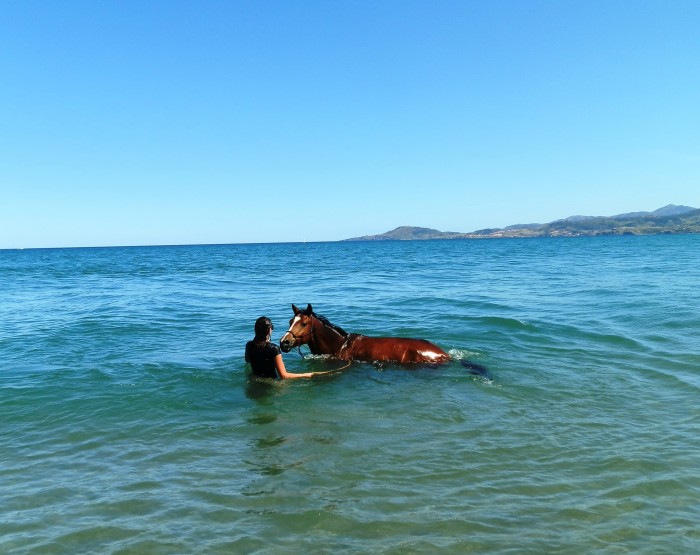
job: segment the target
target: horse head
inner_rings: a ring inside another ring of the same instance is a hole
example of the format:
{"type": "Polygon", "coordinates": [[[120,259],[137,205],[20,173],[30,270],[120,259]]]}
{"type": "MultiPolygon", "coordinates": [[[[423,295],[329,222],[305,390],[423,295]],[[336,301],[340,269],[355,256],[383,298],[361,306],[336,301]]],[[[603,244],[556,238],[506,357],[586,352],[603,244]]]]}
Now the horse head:
{"type": "Polygon", "coordinates": [[[313,307],[308,303],[306,310],[300,310],[292,303],[292,308],[294,315],[290,322],[290,327],[280,340],[280,347],[283,352],[288,352],[293,348],[309,343],[314,333],[313,320],[313,307]]]}

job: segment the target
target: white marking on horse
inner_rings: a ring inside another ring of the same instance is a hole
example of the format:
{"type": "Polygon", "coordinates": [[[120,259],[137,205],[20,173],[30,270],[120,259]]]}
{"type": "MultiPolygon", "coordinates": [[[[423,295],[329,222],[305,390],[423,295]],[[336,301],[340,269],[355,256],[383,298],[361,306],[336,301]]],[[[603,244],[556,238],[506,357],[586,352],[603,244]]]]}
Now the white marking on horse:
{"type": "Polygon", "coordinates": [[[291,331],[291,330],[300,320],[300,316],[296,315],[293,319],[291,323],[289,328],[282,338],[283,341],[285,336],[286,338],[286,335],[291,334],[293,338],[295,336],[294,335],[291,331]]]}
{"type": "Polygon", "coordinates": [[[300,321],[300,315],[299,317],[298,315],[294,317],[290,325],[288,332],[290,332],[293,327],[300,321]]]}

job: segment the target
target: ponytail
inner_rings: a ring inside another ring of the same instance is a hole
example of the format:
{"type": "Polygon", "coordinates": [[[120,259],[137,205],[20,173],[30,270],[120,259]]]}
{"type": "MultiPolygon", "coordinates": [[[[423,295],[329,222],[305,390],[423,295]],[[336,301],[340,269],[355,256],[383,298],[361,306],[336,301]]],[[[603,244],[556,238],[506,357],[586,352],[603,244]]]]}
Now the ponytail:
{"type": "Polygon", "coordinates": [[[270,319],[264,316],[262,316],[256,320],[254,328],[255,330],[255,334],[254,343],[261,345],[267,342],[268,337],[271,332],[274,328],[272,323],[270,319]]]}

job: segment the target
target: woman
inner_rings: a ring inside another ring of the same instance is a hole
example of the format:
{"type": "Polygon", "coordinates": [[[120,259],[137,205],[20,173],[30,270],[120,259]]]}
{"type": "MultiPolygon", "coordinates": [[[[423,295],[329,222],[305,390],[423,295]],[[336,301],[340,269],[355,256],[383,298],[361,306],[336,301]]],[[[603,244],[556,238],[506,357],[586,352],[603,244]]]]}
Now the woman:
{"type": "Polygon", "coordinates": [[[274,379],[279,378],[285,379],[302,378],[310,378],[316,375],[325,374],[329,372],[307,373],[293,373],[287,372],[278,346],[270,342],[273,325],[269,318],[262,316],[255,321],[255,338],[246,344],[245,355],[245,361],[251,364],[253,374],[257,377],[274,379]]]}

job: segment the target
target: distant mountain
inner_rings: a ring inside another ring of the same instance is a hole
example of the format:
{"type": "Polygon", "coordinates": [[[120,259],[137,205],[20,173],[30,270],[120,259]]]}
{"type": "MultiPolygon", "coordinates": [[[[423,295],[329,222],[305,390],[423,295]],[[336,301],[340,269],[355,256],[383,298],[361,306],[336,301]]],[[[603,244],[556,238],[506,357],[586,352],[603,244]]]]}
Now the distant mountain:
{"type": "Polygon", "coordinates": [[[348,239],[348,241],[373,241],[396,240],[420,240],[454,238],[461,233],[443,232],[430,228],[402,226],[388,232],[382,234],[365,236],[348,239]]]}
{"type": "Polygon", "coordinates": [[[520,237],[590,236],[603,235],[638,235],[700,233],[700,210],[689,206],[679,206],[670,204],[651,212],[632,212],[608,217],[590,216],[572,216],[545,224],[517,224],[502,228],[488,228],[467,233],[453,232],[444,232],[434,229],[418,227],[403,226],[382,234],[357,237],[346,241],[417,240],[495,238],[520,237]]]}
{"type": "Polygon", "coordinates": [[[654,216],[659,217],[680,215],[697,209],[687,206],[670,204],[651,212],[634,212],[610,216],[613,218],[630,218],[654,216]]]}

